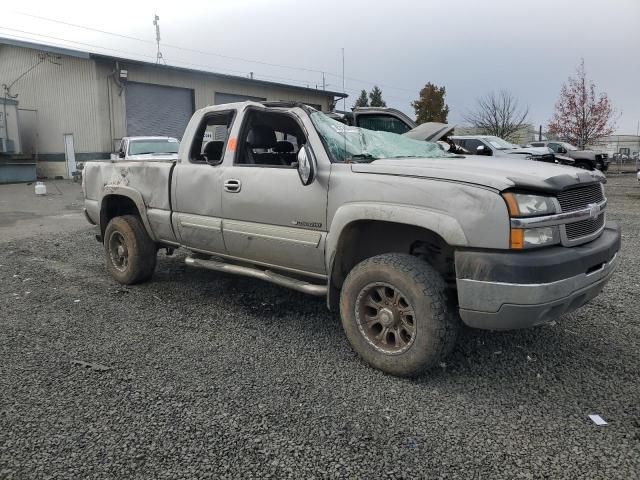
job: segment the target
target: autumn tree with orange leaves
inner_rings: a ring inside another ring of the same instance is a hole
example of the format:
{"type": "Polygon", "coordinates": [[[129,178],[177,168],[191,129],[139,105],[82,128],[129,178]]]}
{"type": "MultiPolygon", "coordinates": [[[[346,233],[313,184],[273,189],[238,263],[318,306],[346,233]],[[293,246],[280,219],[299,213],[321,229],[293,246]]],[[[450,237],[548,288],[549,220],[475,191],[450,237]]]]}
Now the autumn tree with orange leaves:
{"type": "Polygon", "coordinates": [[[587,79],[584,63],[582,59],[576,71],[576,76],[569,77],[568,82],[562,85],[560,96],[555,106],[555,112],[548,126],[548,132],[579,147],[583,148],[597,138],[609,135],[614,131],[614,110],[606,93],[596,93],[596,87],[593,81],[587,79]]]}

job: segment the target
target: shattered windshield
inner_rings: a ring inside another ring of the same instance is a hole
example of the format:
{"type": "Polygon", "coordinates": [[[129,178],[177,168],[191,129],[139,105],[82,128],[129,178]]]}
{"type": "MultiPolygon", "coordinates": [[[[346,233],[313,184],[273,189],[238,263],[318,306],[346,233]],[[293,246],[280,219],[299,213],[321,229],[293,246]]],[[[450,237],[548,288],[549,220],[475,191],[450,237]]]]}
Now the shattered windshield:
{"type": "Polygon", "coordinates": [[[388,158],[400,158],[423,157],[432,158],[454,156],[445,152],[435,143],[411,139],[394,133],[379,131],[374,131],[346,125],[331,118],[320,112],[313,112],[310,116],[315,127],[325,144],[332,161],[337,162],[369,162],[377,159],[388,158]]]}

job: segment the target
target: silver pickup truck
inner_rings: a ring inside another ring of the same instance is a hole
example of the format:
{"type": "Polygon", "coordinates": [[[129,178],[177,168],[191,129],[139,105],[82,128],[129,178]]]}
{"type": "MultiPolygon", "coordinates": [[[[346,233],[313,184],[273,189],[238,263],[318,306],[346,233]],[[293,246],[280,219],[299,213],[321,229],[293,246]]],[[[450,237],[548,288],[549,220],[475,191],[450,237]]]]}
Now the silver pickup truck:
{"type": "Polygon", "coordinates": [[[339,309],[345,333],[354,349],[372,366],[396,375],[411,376],[439,363],[453,347],[461,321],[471,327],[494,330],[515,329],[543,324],[576,309],[598,295],[614,270],[621,237],[619,227],[607,222],[603,174],[558,165],[493,158],[478,159],[446,153],[434,144],[387,132],[372,131],[340,123],[302,104],[245,102],[207,107],[195,112],[186,129],[176,161],[87,161],[83,183],[87,219],[99,227],[109,273],[120,283],[132,284],[148,280],[154,272],[158,249],[186,248],[188,265],[252,277],[325,298],[330,309],[339,309]]]}

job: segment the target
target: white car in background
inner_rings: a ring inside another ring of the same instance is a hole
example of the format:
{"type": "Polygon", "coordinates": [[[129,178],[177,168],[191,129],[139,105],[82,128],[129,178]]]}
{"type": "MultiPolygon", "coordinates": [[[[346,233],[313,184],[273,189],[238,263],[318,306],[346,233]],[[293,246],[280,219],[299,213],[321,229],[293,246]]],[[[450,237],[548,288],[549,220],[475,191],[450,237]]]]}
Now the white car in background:
{"type": "Polygon", "coordinates": [[[486,135],[455,135],[450,137],[456,145],[475,155],[481,155],[501,157],[519,158],[540,161],[550,163],[557,163],[572,166],[574,166],[575,161],[571,158],[555,154],[549,147],[520,147],[496,136],[486,135]]]}
{"type": "Polygon", "coordinates": [[[155,136],[139,136],[137,137],[123,137],[117,153],[112,155],[112,159],[129,160],[178,160],[179,140],[173,137],[155,136]]]}

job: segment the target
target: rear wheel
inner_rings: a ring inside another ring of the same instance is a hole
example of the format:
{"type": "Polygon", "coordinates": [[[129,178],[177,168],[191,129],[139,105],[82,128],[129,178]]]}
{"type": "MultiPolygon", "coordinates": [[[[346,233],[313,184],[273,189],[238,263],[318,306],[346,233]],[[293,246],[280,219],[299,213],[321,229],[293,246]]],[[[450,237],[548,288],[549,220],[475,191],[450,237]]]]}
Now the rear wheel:
{"type": "Polygon", "coordinates": [[[343,327],[348,339],[356,352],[370,365],[391,374],[402,376],[414,376],[439,363],[453,348],[459,326],[459,319],[448,304],[445,283],[442,278],[431,266],[421,259],[405,254],[384,254],[363,261],[350,272],[342,288],[340,307],[343,327]]]}
{"type": "Polygon", "coordinates": [[[147,233],[139,218],[133,215],[126,215],[111,219],[107,226],[104,236],[104,244],[106,256],[107,269],[114,279],[123,284],[129,285],[143,282],[149,279],[155,270],[157,255],[156,246],[147,233]]]}

